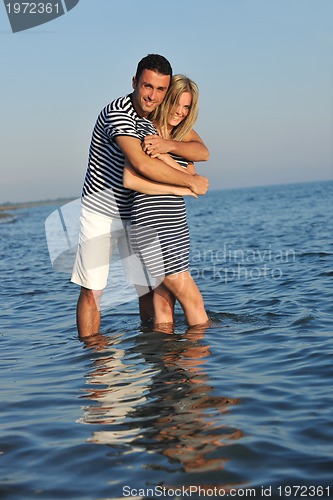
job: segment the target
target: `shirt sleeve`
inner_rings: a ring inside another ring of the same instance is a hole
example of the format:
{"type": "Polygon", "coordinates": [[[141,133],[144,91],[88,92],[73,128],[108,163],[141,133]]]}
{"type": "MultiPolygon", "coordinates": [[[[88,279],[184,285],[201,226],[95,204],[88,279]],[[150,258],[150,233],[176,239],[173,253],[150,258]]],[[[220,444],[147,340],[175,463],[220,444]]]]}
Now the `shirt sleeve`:
{"type": "Polygon", "coordinates": [[[127,110],[123,109],[114,109],[111,107],[107,107],[102,111],[100,115],[104,125],[104,130],[106,134],[110,140],[114,140],[118,136],[129,136],[139,138],[136,128],[136,122],[135,118],[130,115],[127,110]]]}

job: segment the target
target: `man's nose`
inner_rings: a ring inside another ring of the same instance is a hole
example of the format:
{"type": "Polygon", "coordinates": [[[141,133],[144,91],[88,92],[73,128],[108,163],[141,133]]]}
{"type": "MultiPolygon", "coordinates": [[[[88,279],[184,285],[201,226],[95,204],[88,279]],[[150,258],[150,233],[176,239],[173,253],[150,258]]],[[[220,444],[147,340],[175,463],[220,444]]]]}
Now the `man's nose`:
{"type": "Polygon", "coordinates": [[[149,100],[153,101],[154,99],[155,101],[156,93],[156,89],[150,89],[149,95],[148,96],[149,100]]]}

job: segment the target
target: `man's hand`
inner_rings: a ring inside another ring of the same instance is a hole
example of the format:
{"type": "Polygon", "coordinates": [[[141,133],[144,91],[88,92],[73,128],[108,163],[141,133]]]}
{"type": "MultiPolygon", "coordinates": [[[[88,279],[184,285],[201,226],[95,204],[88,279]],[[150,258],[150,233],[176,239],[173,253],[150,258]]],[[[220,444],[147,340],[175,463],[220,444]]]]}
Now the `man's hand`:
{"type": "Polygon", "coordinates": [[[183,140],[180,141],[171,139],[164,139],[158,135],[150,135],[145,137],[142,143],[142,150],[151,157],[156,159],[157,154],[172,153],[178,156],[185,158],[189,161],[196,162],[207,161],[209,158],[209,152],[206,146],[198,134],[192,129],[183,140]]]}
{"type": "Polygon", "coordinates": [[[161,154],[168,153],[170,148],[170,141],[167,140],[157,135],[150,135],[145,137],[142,143],[142,147],[145,153],[154,158],[155,156],[156,158],[158,154],[161,154]]]}
{"type": "Polygon", "coordinates": [[[197,174],[190,176],[190,188],[195,194],[200,195],[204,195],[207,191],[209,186],[209,182],[207,178],[197,174]]]}

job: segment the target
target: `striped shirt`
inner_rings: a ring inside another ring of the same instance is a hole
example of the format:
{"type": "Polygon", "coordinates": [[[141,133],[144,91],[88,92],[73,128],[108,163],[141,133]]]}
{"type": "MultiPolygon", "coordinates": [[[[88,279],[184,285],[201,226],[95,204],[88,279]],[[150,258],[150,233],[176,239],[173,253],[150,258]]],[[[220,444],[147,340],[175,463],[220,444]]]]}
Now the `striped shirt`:
{"type": "Polygon", "coordinates": [[[125,156],[114,139],[119,136],[129,136],[139,138],[136,128],[136,123],[139,118],[132,104],[131,95],[117,99],[110,103],[100,112],[93,131],[89,154],[89,160],[82,193],[82,205],[89,210],[114,218],[130,219],[134,192],[123,187],[123,175],[125,156]]]}

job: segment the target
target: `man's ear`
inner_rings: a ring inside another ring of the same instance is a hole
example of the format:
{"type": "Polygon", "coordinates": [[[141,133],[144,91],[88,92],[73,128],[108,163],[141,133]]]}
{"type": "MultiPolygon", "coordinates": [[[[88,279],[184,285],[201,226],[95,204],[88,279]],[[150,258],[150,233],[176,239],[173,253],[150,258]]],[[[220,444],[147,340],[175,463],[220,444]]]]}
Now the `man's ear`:
{"type": "Polygon", "coordinates": [[[137,85],[136,79],[135,75],[134,77],[133,75],[132,81],[132,85],[133,91],[136,87],[136,83],[137,85]]]}

